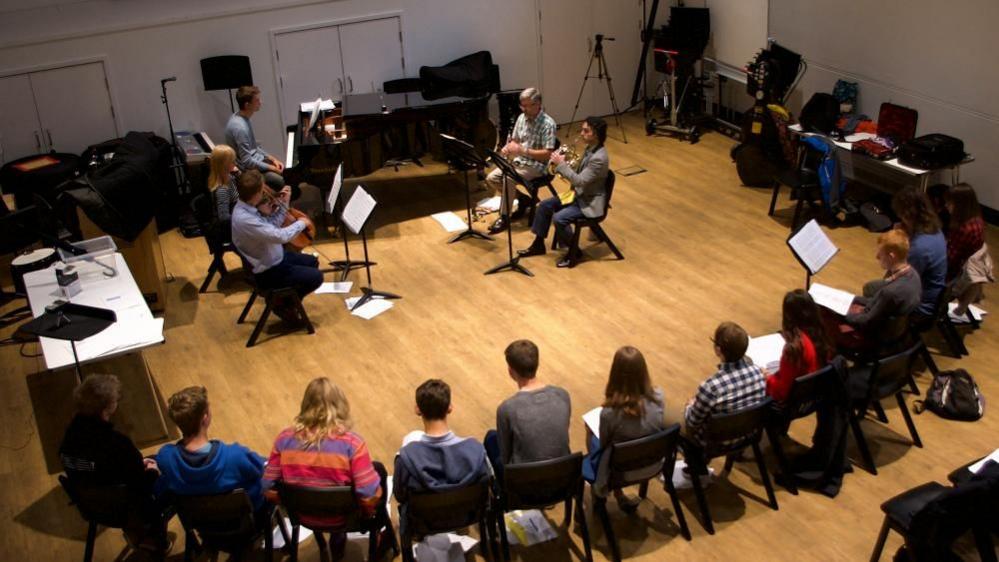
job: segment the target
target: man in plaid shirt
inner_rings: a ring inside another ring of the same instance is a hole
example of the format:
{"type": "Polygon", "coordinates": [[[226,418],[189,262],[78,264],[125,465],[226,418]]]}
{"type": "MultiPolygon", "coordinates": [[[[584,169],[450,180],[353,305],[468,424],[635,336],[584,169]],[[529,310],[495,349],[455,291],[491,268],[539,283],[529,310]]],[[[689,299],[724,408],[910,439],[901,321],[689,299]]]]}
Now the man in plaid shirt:
{"type": "MultiPolygon", "coordinates": [[[[556,142],[556,122],[542,110],[540,92],[534,88],[529,88],[520,93],[519,99],[522,112],[518,117],[509,138],[500,152],[504,157],[511,158],[513,166],[526,181],[543,175],[556,142]]],[[[518,201],[518,211],[509,218],[513,221],[522,217],[531,200],[528,196],[518,193],[514,184],[508,181],[504,190],[502,172],[497,167],[485,178],[491,186],[501,190],[502,197],[501,210],[510,210],[515,195],[518,201]]],[[[501,217],[488,229],[492,235],[501,232],[509,226],[503,219],[501,211],[501,217]]]]}
{"type": "Polygon", "coordinates": [[[712,415],[731,413],[756,404],[765,398],[765,378],[763,372],[745,356],[748,345],[748,336],[744,329],[732,322],[723,322],[718,326],[712,339],[715,353],[722,362],[718,367],[718,371],[699,386],[697,393],[688,403],[685,412],[685,433],[698,444],[703,445],[703,427],[712,415]]]}

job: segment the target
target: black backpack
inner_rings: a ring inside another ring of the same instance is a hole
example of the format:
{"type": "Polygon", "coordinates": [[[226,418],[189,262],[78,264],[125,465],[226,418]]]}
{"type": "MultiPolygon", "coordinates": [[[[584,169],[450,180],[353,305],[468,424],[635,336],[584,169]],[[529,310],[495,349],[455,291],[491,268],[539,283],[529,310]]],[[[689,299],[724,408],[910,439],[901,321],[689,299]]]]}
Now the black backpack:
{"type": "Polygon", "coordinates": [[[913,403],[916,413],[920,413],[924,410],[929,410],[946,419],[966,421],[974,421],[979,419],[984,415],[985,401],[977,385],[971,375],[963,369],[948,371],[942,371],[935,375],[927,392],[926,400],[917,401],[913,403]]]}

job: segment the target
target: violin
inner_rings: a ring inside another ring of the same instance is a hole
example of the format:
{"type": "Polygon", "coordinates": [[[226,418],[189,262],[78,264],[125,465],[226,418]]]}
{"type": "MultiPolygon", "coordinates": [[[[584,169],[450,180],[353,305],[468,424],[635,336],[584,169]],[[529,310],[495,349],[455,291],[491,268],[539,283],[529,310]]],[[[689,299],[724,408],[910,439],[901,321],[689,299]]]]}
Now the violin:
{"type": "Polygon", "coordinates": [[[286,212],[282,228],[289,226],[298,220],[302,220],[306,225],[305,229],[284,245],[287,250],[296,252],[300,252],[305,248],[313,244],[316,234],[316,227],[314,223],[304,212],[293,208],[281,201],[279,195],[266,185],[264,187],[264,196],[265,200],[269,201],[274,205],[283,208],[286,212]]]}

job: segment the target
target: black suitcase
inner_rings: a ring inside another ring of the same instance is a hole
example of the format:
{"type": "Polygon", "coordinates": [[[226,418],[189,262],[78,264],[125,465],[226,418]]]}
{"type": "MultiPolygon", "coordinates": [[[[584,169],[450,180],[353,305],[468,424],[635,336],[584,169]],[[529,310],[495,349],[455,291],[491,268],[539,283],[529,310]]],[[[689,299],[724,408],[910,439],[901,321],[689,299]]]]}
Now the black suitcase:
{"type": "Polygon", "coordinates": [[[902,144],[898,154],[899,162],[904,165],[924,169],[933,169],[959,164],[965,157],[963,142],[959,139],[943,134],[928,134],[913,139],[902,144]]]}

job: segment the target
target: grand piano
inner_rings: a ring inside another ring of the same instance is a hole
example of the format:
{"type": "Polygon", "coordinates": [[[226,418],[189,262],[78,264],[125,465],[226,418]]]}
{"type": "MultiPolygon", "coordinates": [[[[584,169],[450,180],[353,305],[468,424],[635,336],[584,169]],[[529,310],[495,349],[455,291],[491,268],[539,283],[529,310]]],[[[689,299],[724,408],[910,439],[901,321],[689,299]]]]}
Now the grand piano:
{"type": "Polygon", "coordinates": [[[441,156],[439,133],[445,133],[466,141],[481,151],[495,146],[497,136],[496,127],[488,118],[487,104],[491,94],[469,97],[456,96],[428,99],[420,91],[400,93],[376,93],[348,95],[332,109],[322,110],[313,122],[312,111],[301,111],[296,124],[288,127],[285,179],[291,186],[303,181],[319,186],[330,185],[338,166],[342,164],[344,177],[360,177],[373,173],[386,165],[414,159],[426,154],[441,156]]]}

